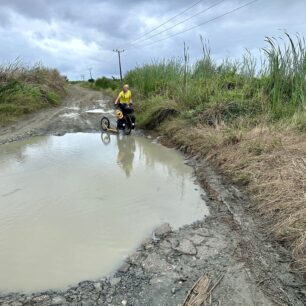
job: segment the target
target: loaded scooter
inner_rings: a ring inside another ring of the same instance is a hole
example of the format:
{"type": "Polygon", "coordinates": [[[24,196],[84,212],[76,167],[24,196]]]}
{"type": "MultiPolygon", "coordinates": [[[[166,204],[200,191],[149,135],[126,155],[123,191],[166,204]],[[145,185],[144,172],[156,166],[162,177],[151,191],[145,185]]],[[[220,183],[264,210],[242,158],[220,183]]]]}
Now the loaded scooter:
{"type": "Polygon", "coordinates": [[[108,132],[117,133],[121,130],[123,131],[125,135],[130,135],[132,130],[135,128],[135,122],[133,112],[134,114],[134,109],[129,105],[119,105],[119,108],[116,110],[117,126],[116,128],[111,127],[111,123],[110,119],[104,116],[102,117],[101,122],[101,128],[104,132],[108,132]]]}

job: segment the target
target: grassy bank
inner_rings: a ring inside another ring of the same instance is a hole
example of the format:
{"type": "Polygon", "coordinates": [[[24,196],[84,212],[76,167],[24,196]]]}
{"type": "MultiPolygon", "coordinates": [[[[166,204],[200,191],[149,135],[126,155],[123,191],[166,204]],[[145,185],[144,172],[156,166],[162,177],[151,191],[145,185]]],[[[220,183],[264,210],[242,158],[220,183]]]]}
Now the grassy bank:
{"type": "Polygon", "coordinates": [[[66,80],[59,74],[58,70],[45,68],[40,65],[36,65],[31,67],[25,66],[17,62],[0,66],[0,125],[5,125],[15,121],[22,115],[31,113],[43,108],[58,105],[61,97],[65,92],[66,80]]]}
{"type": "MultiPolygon", "coordinates": [[[[124,80],[133,87],[138,97],[137,101],[152,100],[157,96],[175,102],[180,109],[181,116],[204,124],[217,125],[226,124],[237,125],[246,124],[255,126],[264,119],[268,123],[276,123],[284,120],[287,124],[291,123],[300,130],[306,130],[305,118],[306,120],[305,104],[306,82],[305,83],[306,66],[305,43],[303,39],[298,37],[293,39],[287,35],[287,42],[283,43],[273,39],[267,39],[267,47],[262,50],[262,59],[257,59],[247,52],[240,61],[232,61],[226,60],[219,64],[213,60],[207,47],[203,44],[203,57],[195,64],[191,66],[188,63],[188,54],[186,53],[184,60],[166,60],[146,65],[129,71],[124,80]]],[[[140,113],[149,111],[150,105],[157,105],[156,101],[142,104],[140,113]]],[[[163,107],[162,102],[159,107],[163,107]]]]}
{"type": "Polygon", "coordinates": [[[216,63],[211,56],[209,48],[203,44],[203,57],[193,65],[189,65],[187,49],[182,60],[168,60],[152,63],[135,69],[127,73],[125,81],[131,85],[134,91],[138,124],[144,128],[158,130],[171,138],[174,143],[186,152],[191,153],[203,159],[207,159],[235,183],[247,189],[254,205],[254,210],[261,215],[271,235],[291,249],[294,257],[302,269],[306,272],[306,192],[305,184],[306,178],[306,100],[306,48],[304,38],[285,36],[283,40],[267,39],[266,48],[262,50],[262,60],[255,59],[248,51],[239,62],[226,60],[221,63],[216,63]]]}
{"type": "Polygon", "coordinates": [[[263,125],[247,129],[222,128],[218,129],[209,126],[186,124],[185,120],[174,119],[158,128],[162,133],[167,136],[184,152],[196,156],[200,159],[205,159],[234,183],[247,191],[252,201],[254,210],[261,216],[270,234],[279,241],[292,250],[293,255],[300,268],[306,271],[306,260],[305,256],[306,240],[306,202],[305,198],[306,164],[305,154],[306,150],[305,134],[290,130],[283,130],[263,125]]]}

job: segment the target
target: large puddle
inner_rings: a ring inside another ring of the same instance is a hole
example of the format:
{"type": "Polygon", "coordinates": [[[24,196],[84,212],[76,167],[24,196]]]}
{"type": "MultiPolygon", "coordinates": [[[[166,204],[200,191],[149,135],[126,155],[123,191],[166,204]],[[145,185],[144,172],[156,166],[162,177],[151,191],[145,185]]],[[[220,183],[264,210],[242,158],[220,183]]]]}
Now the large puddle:
{"type": "Polygon", "coordinates": [[[110,274],[136,248],[143,239],[151,234],[153,229],[162,223],[168,222],[175,228],[191,223],[207,214],[208,210],[200,196],[202,191],[194,182],[193,169],[184,164],[183,156],[179,153],[156,144],[142,137],[106,136],[95,134],[68,134],[62,137],[40,137],[0,146],[0,292],[21,291],[27,292],[63,288],[87,279],[95,279],[110,274]]]}

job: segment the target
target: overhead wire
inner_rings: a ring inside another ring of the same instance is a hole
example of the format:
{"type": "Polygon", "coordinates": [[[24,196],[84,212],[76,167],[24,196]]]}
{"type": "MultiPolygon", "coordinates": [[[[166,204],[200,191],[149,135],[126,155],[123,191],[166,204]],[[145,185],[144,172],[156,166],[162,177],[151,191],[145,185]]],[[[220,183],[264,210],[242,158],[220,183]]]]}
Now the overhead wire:
{"type": "Polygon", "coordinates": [[[166,37],[152,42],[148,44],[137,46],[135,46],[129,49],[142,48],[147,47],[152,45],[169,39],[197,28],[216,20],[220,19],[224,17],[242,9],[253,4],[254,3],[260,1],[258,0],[252,0],[242,5],[224,13],[215,17],[211,19],[194,26],[191,27],[182,31],[175,33],[166,37]]]}
{"type": "Polygon", "coordinates": [[[129,43],[127,44],[132,44],[137,41],[141,39],[159,29],[170,22],[174,20],[178,17],[184,14],[196,6],[204,0],[199,0],[193,3],[193,4],[177,14],[173,16],[167,20],[156,27],[147,32],[143,34],[137,38],[133,40],[129,43]]]}
{"type": "Polygon", "coordinates": [[[184,23],[210,10],[224,2],[226,0],[219,0],[219,1],[212,5],[204,9],[189,17],[167,28],[161,31],[150,36],[140,40],[140,42],[136,42],[129,45],[135,45],[133,44],[141,43],[155,37],[168,31],[184,23]]]}

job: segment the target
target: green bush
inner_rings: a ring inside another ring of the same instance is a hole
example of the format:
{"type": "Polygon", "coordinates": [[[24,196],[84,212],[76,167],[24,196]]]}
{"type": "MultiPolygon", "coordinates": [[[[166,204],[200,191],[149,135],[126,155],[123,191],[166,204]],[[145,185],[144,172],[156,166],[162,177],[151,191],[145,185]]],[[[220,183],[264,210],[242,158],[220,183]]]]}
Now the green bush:
{"type": "Polygon", "coordinates": [[[121,85],[120,81],[112,79],[106,78],[107,77],[103,77],[98,79],[95,81],[95,86],[99,88],[106,89],[110,89],[114,90],[120,87],[121,85]]]}

